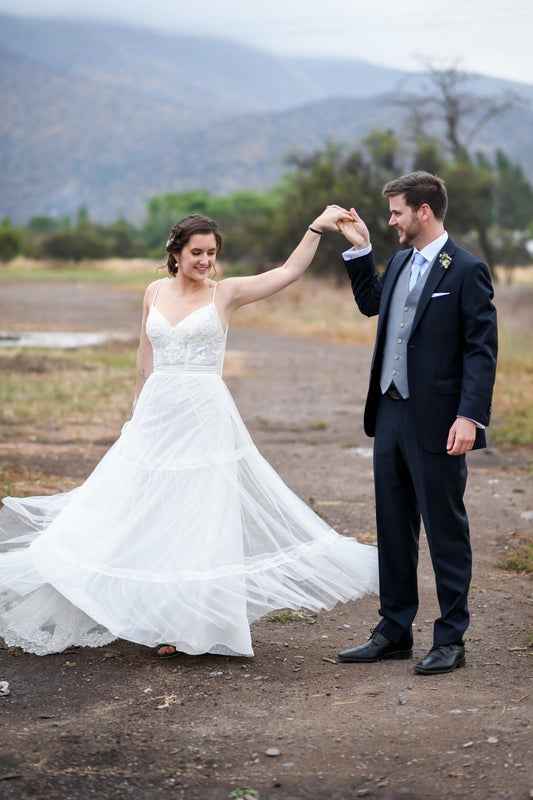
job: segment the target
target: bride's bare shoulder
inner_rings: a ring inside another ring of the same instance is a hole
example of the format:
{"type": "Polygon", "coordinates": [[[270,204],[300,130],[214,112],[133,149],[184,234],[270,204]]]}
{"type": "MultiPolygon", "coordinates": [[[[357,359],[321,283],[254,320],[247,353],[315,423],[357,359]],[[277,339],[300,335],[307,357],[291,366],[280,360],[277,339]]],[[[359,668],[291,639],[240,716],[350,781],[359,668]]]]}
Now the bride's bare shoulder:
{"type": "Polygon", "coordinates": [[[158,278],[147,285],[144,295],[145,299],[152,299],[159,286],[167,279],[165,277],[161,278],[158,278]]]}

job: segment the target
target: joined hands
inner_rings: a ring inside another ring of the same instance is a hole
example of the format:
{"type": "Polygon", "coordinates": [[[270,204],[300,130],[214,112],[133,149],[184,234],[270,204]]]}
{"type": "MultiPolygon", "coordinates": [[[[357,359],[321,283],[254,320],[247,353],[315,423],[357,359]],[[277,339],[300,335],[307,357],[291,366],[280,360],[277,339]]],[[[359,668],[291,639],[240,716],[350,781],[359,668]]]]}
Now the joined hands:
{"type": "Polygon", "coordinates": [[[353,246],[356,249],[364,249],[370,245],[370,235],[367,226],[359,216],[353,206],[349,212],[349,217],[340,219],[337,224],[338,229],[353,246]]]}
{"type": "Polygon", "coordinates": [[[339,231],[339,223],[342,219],[348,222],[351,218],[350,212],[338,205],[332,204],[327,206],[323,212],[311,223],[311,228],[321,232],[323,230],[339,231]]]}
{"type": "Polygon", "coordinates": [[[370,245],[370,237],[368,229],[365,223],[359,216],[353,206],[349,211],[336,204],[332,204],[327,206],[320,216],[312,222],[311,227],[318,230],[330,230],[340,232],[353,245],[355,249],[363,249],[370,245]]]}

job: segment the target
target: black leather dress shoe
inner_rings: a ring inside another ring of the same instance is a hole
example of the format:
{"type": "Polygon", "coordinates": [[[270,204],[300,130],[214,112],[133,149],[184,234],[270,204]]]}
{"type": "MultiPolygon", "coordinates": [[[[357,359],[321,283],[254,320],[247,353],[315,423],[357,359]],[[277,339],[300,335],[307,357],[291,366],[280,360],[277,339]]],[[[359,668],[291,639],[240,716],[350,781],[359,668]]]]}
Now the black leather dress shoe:
{"type": "Polygon", "coordinates": [[[364,645],[340,652],[337,659],[342,662],[365,663],[369,663],[387,659],[392,659],[396,660],[412,658],[412,644],[402,644],[393,643],[376,630],[364,645]]]}
{"type": "Polygon", "coordinates": [[[454,669],[465,666],[465,649],[463,645],[456,644],[446,645],[434,646],[430,651],[415,667],[415,672],[419,674],[428,675],[432,675],[452,672],[454,669]]]}

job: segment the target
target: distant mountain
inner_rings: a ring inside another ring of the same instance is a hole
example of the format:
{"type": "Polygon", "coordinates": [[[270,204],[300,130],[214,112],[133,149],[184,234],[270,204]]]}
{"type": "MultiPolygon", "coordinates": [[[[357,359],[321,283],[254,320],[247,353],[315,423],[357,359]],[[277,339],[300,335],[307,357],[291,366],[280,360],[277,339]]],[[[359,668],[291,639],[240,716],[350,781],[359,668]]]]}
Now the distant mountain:
{"type": "MultiPolygon", "coordinates": [[[[402,129],[403,111],[387,104],[388,97],[417,84],[418,76],[353,60],[280,59],[233,42],[165,34],[116,26],[45,20],[31,20],[0,16],[0,173],[2,177],[0,215],[21,223],[38,214],[72,214],[85,202],[93,219],[108,221],[121,215],[138,222],[144,213],[148,197],[164,192],[203,187],[222,194],[241,188],[262,189],[271,186],[287,168],[283,160],[288,150],[307,152],[322,146],[328,138],[343,141],[359,139],[373,128],[402,129]]],[[[533,155],[530,143],[533,120],[532,108],[524,107],[486,127],[478,143],[490,151],[500,145],[533,176],[533,155]]],[[[475,85],[483,84],[487,90],[518,88],[533,98],[533,88],[484,78],[475,85]]]]}
{"type": "Polygon", "coordinates": [[[222,194],[242,188],[262,189],[273,185],[285,171],[284,157],[289,149],[307,151],[321,146],[327,138],[350,140],[364,134],[373,119],[373,127],[386,125],[388,113],[374,100],[329,100],[287,111],[214,119],[202,111],[178,106],[177,111],[161,100],[134,97],[130,93],[87,80],[63,77],[24,58],[0,52],[0,95],[3,99],[3,112],[0,116],[0,168],[4,190],[0,195],[0,215],[22,222],[37,214],[63,215],[75,212],[85,202],[95,219],[107,220],[122,216],[136,221],[142,217],[149,197],[167,191],[181,191],[194,186],[222,194]]]}
{"type": "Polygon", "coordinates": [[[312,58],[295,58],[286,60],[307,77],[321,94],[321,97],[358,97],[365,98],[397,91],[416,75],[395,69],[377,65],[355,59],[340,58],[334,59],[312,58]]]}
{"type": "Polygon", "coordinates": [[[206,115],[181,106],[174,110],[164,103],[144,96],[141,102],[129,93],[90,81],[66,77],[24,58],[0,52],[0,96],[3,100],[0,118],[0,168],[3,188],[0,199],[0,214],[21,221],[40,213],[61,215],[72,212],[85,202],[103,219],[131,211],[139,217],[147,192],[153,194],[159,191],[166,168],[167,178],[174,174],[173,163],[166,161],[165,154],[175,137],[172,130],[177,129],[184,135],[206,121],[206,115]],[[147,181],[142,201],[130,195],[129,180],[141,169],[147,181]],[[149,179],[152,172],[158,174],[159,182],[153,182],[149,179]]]}
{"type": "Polygon", "coordinates": [[[337,69],[336,62],[317,63],[303,59],[283,59],[236,42],[197,36],[159,33],[149,29],[132,28],[102,23],[20,18],[0,15],[0,49],[32,60],[68,77],[89,80],[171,103],[175,107],[181,104],[229,114],[285,109],[344,92],[339,90],[339,80],[349,85],[349,76],[363,72],[365,81],[355,80],[349,95],[367,96],[389,90],[403,73],[362,62],[350,62],[349,71],[337,69]],[[330,91],[335,82],[336,73],[337,91],[330,91]]]}

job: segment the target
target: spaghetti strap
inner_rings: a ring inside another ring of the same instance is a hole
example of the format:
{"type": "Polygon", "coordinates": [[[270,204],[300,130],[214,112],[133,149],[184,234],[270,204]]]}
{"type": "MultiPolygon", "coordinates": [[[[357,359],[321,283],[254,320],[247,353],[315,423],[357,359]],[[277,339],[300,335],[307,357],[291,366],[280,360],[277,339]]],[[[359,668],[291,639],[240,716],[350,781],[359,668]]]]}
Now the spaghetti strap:
{"type": "Polygon", "coordinates": [[[155,301],[158,293],[162,285],[162,283],[167,279],[165,278],[161,278],[159,282],[154,294],[152,301],[151,306],[155,306],[155,301]]]}
{"type": "MultiPolygon", "coordinates": [[[[217,317],[220,323],[222,329],[222,323],[219,312],[215,305],[215,297],[216,291],[218,284],[216,281],[213,290],[212,297],[210,305],[213,306],[217,317]]],[[[227,339],[227,335],[229,326],[229,321],[223,330],[225,336],[227,339]]]]}

